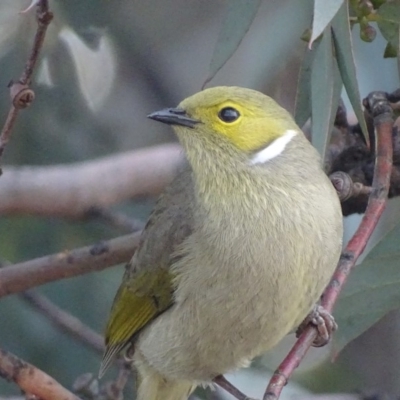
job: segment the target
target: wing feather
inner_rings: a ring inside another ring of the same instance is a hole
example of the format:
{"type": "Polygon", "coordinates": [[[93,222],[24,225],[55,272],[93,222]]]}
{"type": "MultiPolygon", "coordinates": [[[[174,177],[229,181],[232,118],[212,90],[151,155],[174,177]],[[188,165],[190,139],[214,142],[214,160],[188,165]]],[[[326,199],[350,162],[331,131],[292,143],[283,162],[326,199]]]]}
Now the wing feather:
{"type": "Polygon", "coordinates": [[[159,199],[142,234],[141,242],[132,260],[127,266],[123,280],[114,300],[105,334],[106,349],[103,358],[100,372],[101,376],[111,364],[114,357],[130,343],[134,342],[139,332],[166,310],[173,305],[173,278],[170,272],[170,267],[174,260],[173,254],[176,248],[187,237],[191,234],[194,197],[191,169],[187,165],[181,171],[176,178],[159,199]]]}

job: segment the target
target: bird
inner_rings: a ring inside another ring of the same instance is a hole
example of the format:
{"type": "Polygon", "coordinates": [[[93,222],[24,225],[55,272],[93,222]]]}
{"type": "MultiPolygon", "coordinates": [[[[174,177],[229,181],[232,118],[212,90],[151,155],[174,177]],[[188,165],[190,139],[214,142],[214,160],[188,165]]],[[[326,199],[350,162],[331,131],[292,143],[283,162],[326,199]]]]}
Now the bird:
{"type": "Polygon", "coordinates": [[[217,376],[248,366],[253,358],[266,352],[300,324],[318,301],[336,267],[342,247],[342,215],[337,193],[322,168],[320,157],[288,112],[269,97],[255,90],[233,86],[222,86],[205,89],[183,100],[178,106],[151,113],[149,118],[172,126],[185,154],[185,161],[172,182],[158,200],[141,235],[139,246],[128,264],[113,303],[105,334],[106,347],[100,371],[102,376],[118,353],[125,351],[137,374],[137,400],[186,400],[197,386],[210,384],[217,376]]]}

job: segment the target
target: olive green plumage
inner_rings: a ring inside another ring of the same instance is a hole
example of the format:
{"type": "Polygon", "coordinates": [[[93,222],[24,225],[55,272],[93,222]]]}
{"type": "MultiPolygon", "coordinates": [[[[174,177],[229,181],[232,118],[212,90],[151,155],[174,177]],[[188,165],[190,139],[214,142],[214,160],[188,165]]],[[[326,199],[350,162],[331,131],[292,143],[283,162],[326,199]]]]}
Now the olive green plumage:
{"type": "Polygon", "coordinates": [[[197,384],[210,382],[214,377],[248,364],[251,359],[272,347],[301,322],[318,299],[334,270],[341,250],[342,226],[340,205],[334,189],[321,169],[319,157],[288,113],[267,96],[252,90],[234,87],[219,87],[206,90],[186,99],[177,108],[154,113],[149,117],[172,125],[185,151],[188,162],[157,203],[142,236],[141,244],[128,267],[114,302],[106,332],[107,347],[102,372],[114,355],[129,343],[134,345],[133,361],[140,377],[138,400],[185,400],[197,384]]]}

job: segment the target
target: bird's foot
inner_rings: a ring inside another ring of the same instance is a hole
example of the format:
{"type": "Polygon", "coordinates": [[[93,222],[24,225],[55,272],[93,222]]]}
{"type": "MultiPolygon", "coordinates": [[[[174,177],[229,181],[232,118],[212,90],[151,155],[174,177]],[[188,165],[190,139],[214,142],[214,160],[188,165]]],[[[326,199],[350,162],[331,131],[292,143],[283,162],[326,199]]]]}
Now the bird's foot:
{"type": "Polygon", "coordinates": [[[308,325],[311,324],[315,326],[319,335],[316,338],[313,343],[313,347],[320,347],[324,346],[329,342],[331,337],[333,333],[337,330],[338,326],[335,321],[333,316],[323,307],[317,304],[312,311],[308,315],[298,328],[296,332],[296,336],[299,337],[308,325]]]}

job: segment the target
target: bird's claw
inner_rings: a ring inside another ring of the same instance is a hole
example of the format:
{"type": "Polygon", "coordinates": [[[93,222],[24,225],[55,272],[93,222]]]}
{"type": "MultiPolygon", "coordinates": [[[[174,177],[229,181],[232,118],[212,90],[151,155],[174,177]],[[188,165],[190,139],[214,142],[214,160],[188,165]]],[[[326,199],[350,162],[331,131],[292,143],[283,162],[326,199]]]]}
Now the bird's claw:
{"type": "Polygon", "coordinates": [[[329,342],[332,335],[338,328],[333,316],[323,307],[317,304],[310,313],[305,319],[299,327],[296,332],[296,336],[299,337],[306,327],[310,324],[316,327],[318,334],[313,343],[313,347],[323,347],[329,342]]]}

